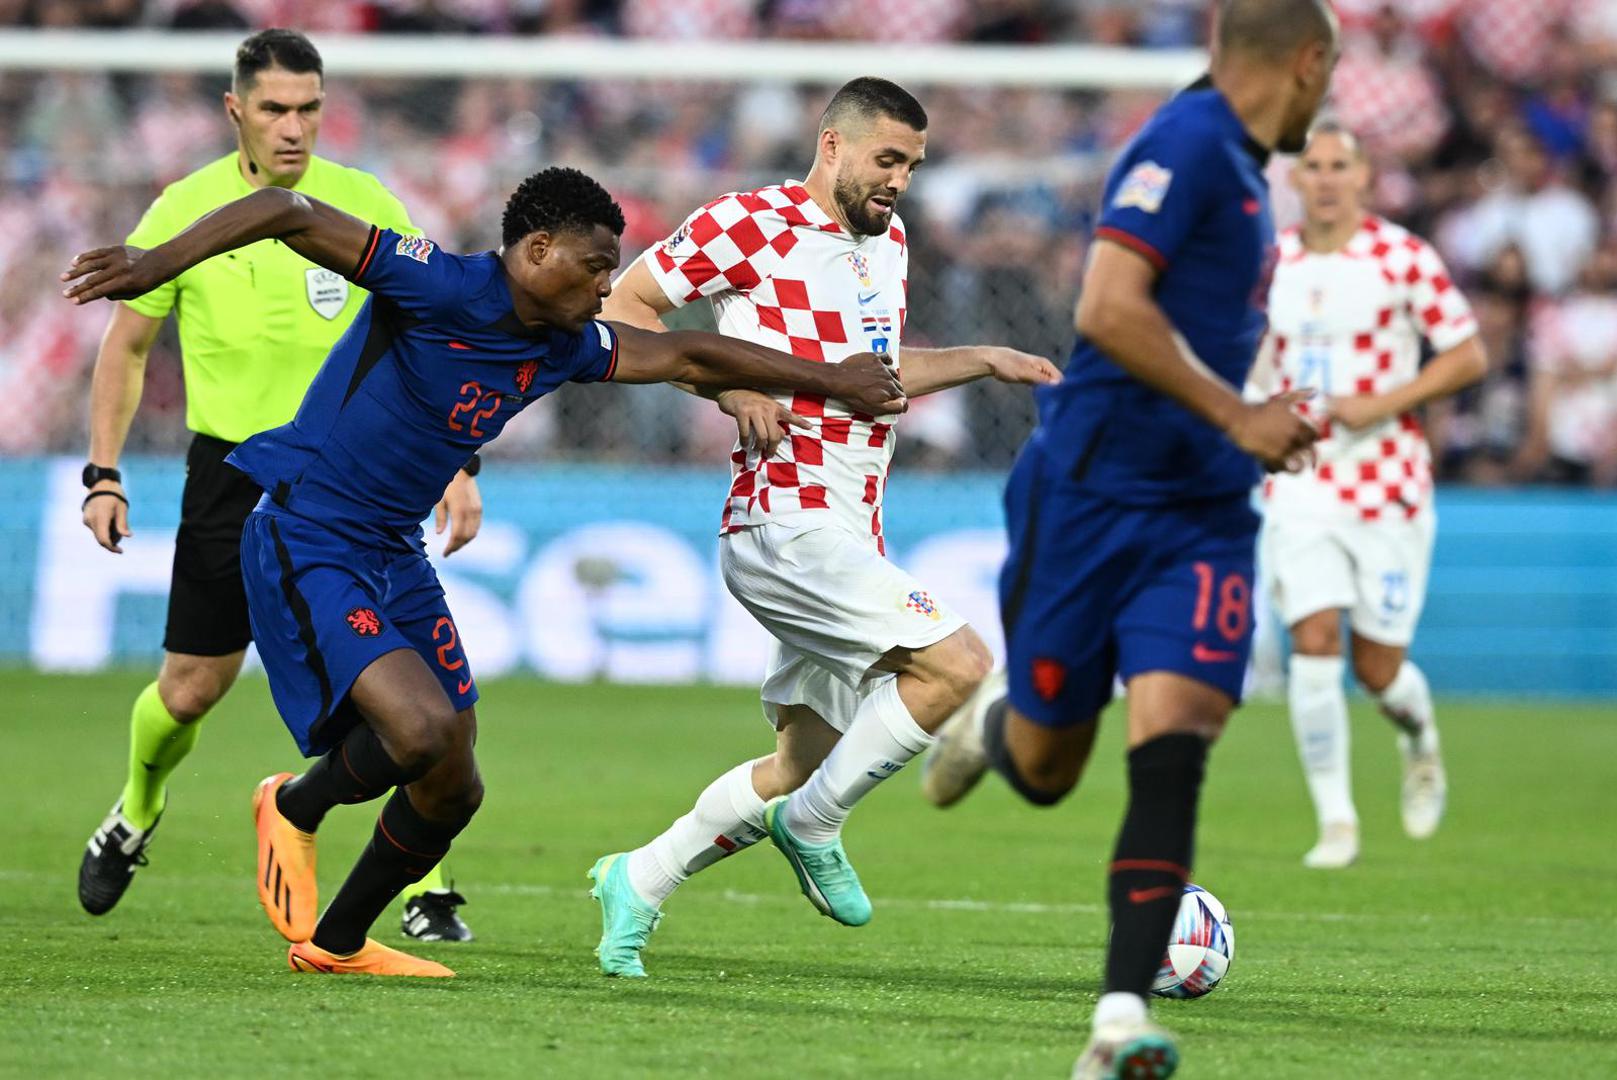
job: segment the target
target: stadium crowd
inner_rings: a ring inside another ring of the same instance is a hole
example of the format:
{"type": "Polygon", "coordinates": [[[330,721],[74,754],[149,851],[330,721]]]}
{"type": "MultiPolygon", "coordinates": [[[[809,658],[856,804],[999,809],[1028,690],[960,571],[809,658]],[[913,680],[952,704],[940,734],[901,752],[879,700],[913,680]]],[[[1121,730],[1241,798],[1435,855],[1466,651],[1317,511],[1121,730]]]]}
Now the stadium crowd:
{"type": "MultiPolygon", "coordinates": [[[[1436,242],[1475,305],[1493,367],[1485,382],[1427,416],[1445,478],[1480,483],[1539,481],[1617,485],[1617,79],[1617,0],[1336,0],[1348,34],[1333,93],[1335,115],[1360,134],[1376,168],[1374,206],[1436,242]]],[[[378,173],[435,240],[470,251],[496,243],[499,205],[518,180],[543,164],[572,163],[598,176],[618,195],[628,215],[624,261],[671,232],[686,212],[720,192],[803,174],[809,162],[813,124],[829,88],[778,85],[358,79],[332,77],[318,152],[378,173]]],[[[85,391],[105,312],[58,303],[55,278],[68,252],[129,230],[160,187],[232,147],[219,102],[222,79],[177,73],[142,76],[6,72],[0,85],[0,453],[83,452],[85,391]]],[[[956,87],[916,86],[933,119],[928,164],[901,208],[913,243],[909,340],[922,343],[999,342],[1064,359],[1086,236],[1107,156],[1149,113],[1160,95],[956,87]]],[[[0,0],[0,26],[217,29],[289,24],[311,32],[572,34],[696,40],[761,38],[1113,44],[1168,48],[1204,43],[1207,5],[1197,0],[310,0],[0,0]]],[[[625,394],[575,386],[500,442],[507,453],[712,463],[722,460],[732,429],[712,407],[660,387],[625,394]]],[[[898,447],[909,466],[1004,467],[1033,419],[1026,390],[989,383],[916,404],[898,447]]],[[[174,452],[184,444],[182,391],[174,341],[166,337],[154,354],[130,449],[174,452]]],[[[1281,224],[1296,216],[1280,161],[1273,168],[1281,224]]]]}

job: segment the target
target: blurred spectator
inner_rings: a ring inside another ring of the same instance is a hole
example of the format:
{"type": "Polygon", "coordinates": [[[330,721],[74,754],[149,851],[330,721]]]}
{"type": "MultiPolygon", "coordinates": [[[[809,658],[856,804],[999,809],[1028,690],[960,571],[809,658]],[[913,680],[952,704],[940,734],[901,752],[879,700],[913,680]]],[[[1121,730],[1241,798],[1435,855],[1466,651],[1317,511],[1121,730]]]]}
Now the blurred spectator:
{"type": "Polygon", "coordinates": [[[1545,479],[1562,482],[1593,482],[1606,486],[1617,484],[1617,247],[1607,245],[1585,266],[1578,291],[1562,300],[1545,304],[1534,317],[1531,329],[1531,371],[1527,432],[1514,465],[1521,479],[1545,479]]]}
{"type": "MultiPolygon", "coordinates": [[[[1428,415],[1442,475],[1484,483],[1536,477],[1617,482],[1617,0],[1334,0],[1347,34],[1332,109],[1359,133],[1375,164],[1374,208],[1437,239],[1472,299],[1492,362],[1486,381],[1428,415]]],[[[830,86],[726,82],[545,82],[476,76],[472,55],[466,78],[348,78],[332,85],[322,137],[332,151],[383,176],[427,232],[446,246],[474,251],[498,243],[498,204],[520,177],[548,163],[571,163],[601,177],[626,209],[625,262],[668,233],[691,207],[716,194],[804,175],[813,151],[807,140],[830,86]]],[[[0,86],[0,402],[31,401],[27,410],[0,404],[0,449],[8,453],[81,449],[82,398],[104,313],[59,306],[52,279],[61,259],[87,242],[122,237],[162,184],[231,146],[213,76],[1,72],[0,86]]],[[[1027,89],[941,83],[918,86],[932,119],[928,164],[901,208],[913,246],[907,339],[916,344],[995,340],[1061,359],[1072,343],[1071,315],[1105,165],[1163,98],[1159,91],[1027,89]]],[[[686,49],[689,42],[772,39],[1017,44],[1081,42],[1151,47],[1204,45],[1211,25],[1208,0],[0,0],[0,25],[222,29],[287,23],[318,33],[499,33],[552,36],[623,35],[686,49]]],[[[723,455],[732,428],[708,403],[665,389],[607,393],[567,388],[550,408],[527,412],[495,452],[710,463],[723,455]]],[[[896,445],[909,464],[937,467],[1003,467],[1032,423],[1031,397],[1019,389],[980,384],[918,403],[896,445]]],[[[178,366],[166,336],[153,351],[136,443],[171,453],[184,438],[178,366]]],[[[1289,213],[1284,158],[1271,167],[1277,216],[1289,213]]],[[[705,326],[701,304],[679,314],[705,326]]]]}
{"type": "Polygon", "coordinates": [[[1424,63],[1424,45],[1391,5],[1384,5],[1365,29],[1348,32],[1332,85],[1332,98],[1339,120],[1357,135],[1373,159],[1400,158],[1409,163],[1424,160],[1437,146],[1451,123],[1436,77],[1424,63]]]}
{"type": "Polygon", "coordinates": [[[1492,189],[1475,204],[1462,210],[1446,232],[1447,245],[1461,265],[1474,270],[1492,261],[1508,244],[1518,247],[1524,255],[1529,279],[1535,290],[1556,296],[1570,287],[1599,239],[1599,220],[1587,198],[1561,183],[1546,152],[1533,133],[1519,125],[1501,131],[1496,143],[1498,168],[1484,167],[1483,182],[1492,189]]]}

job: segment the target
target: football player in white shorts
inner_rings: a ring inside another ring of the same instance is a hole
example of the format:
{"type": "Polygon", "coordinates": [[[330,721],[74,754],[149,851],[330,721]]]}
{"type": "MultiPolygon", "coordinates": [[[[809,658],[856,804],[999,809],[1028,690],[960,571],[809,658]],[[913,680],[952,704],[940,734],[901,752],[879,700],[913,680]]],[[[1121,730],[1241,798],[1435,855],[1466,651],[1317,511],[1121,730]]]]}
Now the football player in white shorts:
{"type": "Polygon", "coordinates": [[[1270,331],[1253,373],[1254,391],[1317,390],[1304,408],[1322,427],[1315,460],[1296,474],[1276,473],[1266,482],[1263,556],[1275,603],[1293,638],[1288,692],[1293,728],[1320,826],[1319,842],[1303,859],[1314,868],[1347,867],[1359,854],[1358,820],[1350,787],[1348,714],[1344,688],[1342,614],[1347,613],[1354,675],[1397,728],[1404,759],[1402,814],[1405,831],[1417,839],[1433,835],[1444,812],[1446,785],[1429,686],[1407,654],[1424,600],[1435,528],[1431,453],[1414,409],[1482,379],[1487,365],[1470,307],[1432,247],[1408,231],[1362,209],[1371,174],[1356,137],[1336,124],[1318,126],[1291,174],[1304,208],[1304,224],[1283,233],[1269,301],[1270,331]],[[1421,366],[1423,341],[1434,357],[1421,366]]]}
{"type": "MultiPolygon", "coordinates": [[[[778,735],[774,754],[738,765],[714,781],[666,831],[635,851],[604,856],[590,872],[604,918],[599,962],[607,975],[643,976],[641,952],[666,898],[690,875],[768,835],[791,863],[806,896],[825,914],[848,926],[868,922],[871,907],[843,851],[839,833],[854,803],[933,742],[932,733],[956,710],[997,695],[978,691],[990,674],[992,656],[977,634],[942,599],[885,558],[881,510],[896,417],[854,413],[841,403],[807,395],[768,396],[747,391],[719,398],[740,429],[721,529],[721,570],[730,592],[776,639],[761,697],[778,735]]],[[[602,316],[657,330],[663,313],[701,298],[711,300],[720,331],[829,363],[872,351],[901,361],[906,395],[917,396],[984,377],[1029,384],[1057,382],[1060,371],[1046,359],[1004,348],[899,349],[907,305],[908,238],[893,208],[925,154],[927,116],[911,94],[884,79],[860,78],[839,89],[821,117],[814,163],[807,179],[720,197],[692,214],[676,232],[637,260],[617,283],[602,316]]]]}

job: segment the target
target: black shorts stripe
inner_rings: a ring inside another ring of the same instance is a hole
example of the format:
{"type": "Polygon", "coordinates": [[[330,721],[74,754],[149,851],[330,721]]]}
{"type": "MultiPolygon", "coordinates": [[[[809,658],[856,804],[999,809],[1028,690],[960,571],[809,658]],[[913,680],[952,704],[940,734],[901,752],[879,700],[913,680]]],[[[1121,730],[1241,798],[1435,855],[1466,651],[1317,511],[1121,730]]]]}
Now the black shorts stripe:
{"type": "MultiPolygon", "coordinates": [[[[1002,613],[1002,623],[1007,639],[1013,631],[1026,600],[1036,553],[1036,539],[1038,535],[1038,522],[1041,497],[1040,482],[1042,475],[1036,474],[1030,485],[1027,516],[1024,525],[1024,544],[1021,550],[1013,553],[1016,564],[1015,576],[1002,613]]],[[[1024,447],[1023,454],[1030,453],[1030,448],[1024,447]]]]}
{"type": "Polygon", "coordinates": [[[294,582],[294,569],[289,552],[282,539],[277,523],[271,518],[269,524],[281,573],[281,585],[287,604],[298,624],[299,638],[306,650],[309,666],[316,678],[320,689],[320,706],[318,715],[310,730],[318,729],[331,712],[332,694],[328,670],[320,650],[312,621],[312,614],[307,602],[298,591],[294,582]]]}

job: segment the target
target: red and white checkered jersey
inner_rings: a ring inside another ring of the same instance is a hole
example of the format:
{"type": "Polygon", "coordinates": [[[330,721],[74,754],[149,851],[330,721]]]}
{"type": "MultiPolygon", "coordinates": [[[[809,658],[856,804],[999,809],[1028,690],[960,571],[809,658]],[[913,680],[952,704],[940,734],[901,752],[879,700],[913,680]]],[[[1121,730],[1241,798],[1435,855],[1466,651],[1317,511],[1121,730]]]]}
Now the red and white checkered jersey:
{"type": "Polygon", "coordinates": [[[1374,216],[1367,217],[1343,249],[1329,253],[1309,253],[1295,227],[1280,235],[1278,263],[1269,296],[1268,371],[1255,372],[1255,380],[1274,392],[1312,388],[1317,394],[1302,410],[1322,429],[1315,466],[1296,474],[1275,474],[1264,487],[1272,513],[1346,514],[1366,521],[1415,518],[1429,503],[1432,485],[1430,450],[1418,419],[1410,412],[1356,432],[1325,417],[1325,398],[1385,393],[1417,378],[1423,340],[1440,354],[1474,336],[1477,326],[1469,305],[1433,247],[1396,224],[1374,216]]]}
{"type": "MultiPolygon", "coordinates": [[[[836,363],[856,354],[875,351],[891,354],[896,365],[906,312],[908,249],[903,226],[895,214],[887,233],[863,238],[848,234],[815,203],[801,183],[790,181],[750,192],[726,194],[695,212],[670,236],[643,256],[656,281],[676,307],[706,297],[712,301],[720,332],[816,361],[836,363]]],[[[721,529],[729,532],[792,515],[825,511],[868,536],[883,551],[881,504],[893,447],[892,426],[897,417],[858,413],[822,396],[776,394],[776,399],[810,422],[809,430],[794,428],[768,461],[736,444],[732,454],[732,483],[721,529]]]]}

